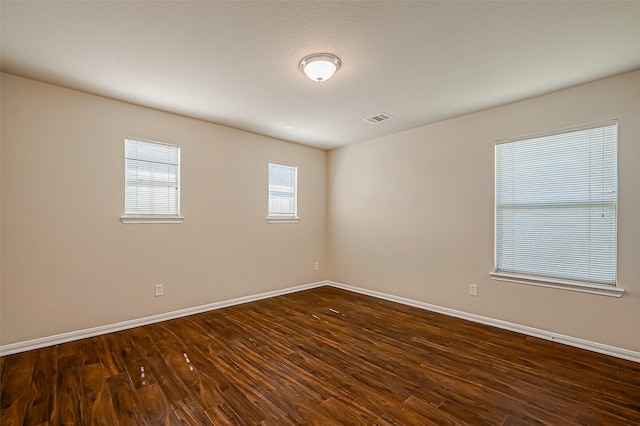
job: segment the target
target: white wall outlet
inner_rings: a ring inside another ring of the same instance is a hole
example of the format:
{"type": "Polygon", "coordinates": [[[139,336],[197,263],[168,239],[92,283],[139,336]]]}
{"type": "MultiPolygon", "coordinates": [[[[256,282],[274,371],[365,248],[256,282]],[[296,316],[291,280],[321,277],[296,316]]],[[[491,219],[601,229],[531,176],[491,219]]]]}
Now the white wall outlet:
{"type": "Polygon", "coordinates": [[[155,295],[156,297],[164,295],[163,294],[163,284],[157,284],[153,287],[155,287],[155,295]]]}
{"type": "Polygon", "coordinates": [[[478,296],[478,285],[474,284],[469,284],[469,295],[474,296],[478,296]]]}
{"type": "Polygon", "coordinates": [[[315,262],[314,266],[314,270],[317,271],[319,270],[319,262],[315,262]]]}

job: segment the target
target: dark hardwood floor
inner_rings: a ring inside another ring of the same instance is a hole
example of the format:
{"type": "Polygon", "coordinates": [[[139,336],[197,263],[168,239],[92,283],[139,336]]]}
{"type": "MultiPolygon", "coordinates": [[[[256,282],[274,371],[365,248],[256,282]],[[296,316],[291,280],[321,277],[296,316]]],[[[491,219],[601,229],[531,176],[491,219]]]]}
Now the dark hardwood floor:
{"type": "Polygon", "coordinates": [[[429,425],[537,425],[640,425],[640,364],[630,362],[329,287],[324,287],[1,358],[1,425],[306,425],[429,425]]]}

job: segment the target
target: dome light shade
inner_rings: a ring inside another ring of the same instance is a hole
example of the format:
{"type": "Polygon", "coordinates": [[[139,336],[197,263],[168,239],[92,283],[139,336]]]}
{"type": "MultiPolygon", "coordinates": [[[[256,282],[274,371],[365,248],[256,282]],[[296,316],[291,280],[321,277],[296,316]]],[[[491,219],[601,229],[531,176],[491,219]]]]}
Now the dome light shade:
{"type": "Polygon", "coordinates": [[[312,54],[305,57],[300,61],[299,68],[311,81],[322,82],[331,78],[340,67],[341,63],[340,59],[334,55],[325,53],[321,54],[312,54]]]}

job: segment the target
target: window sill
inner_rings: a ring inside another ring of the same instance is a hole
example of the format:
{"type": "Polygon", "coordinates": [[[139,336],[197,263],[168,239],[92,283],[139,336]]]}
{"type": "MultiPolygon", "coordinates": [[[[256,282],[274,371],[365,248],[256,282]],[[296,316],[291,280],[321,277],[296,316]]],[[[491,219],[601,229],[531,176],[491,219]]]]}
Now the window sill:
{"type": "Polygon", "coordinates": [[[620,297],[624,294],[624,289],[614,286],[593,284],[589,283],[583,283],[567,280],[539,277],[527,275],[499,272],[490,272],[491,279],[510,282],[521,284],[539,286],[567,290],[607,296],[614,297],[620,297]]]}
{"type": "Polygon", "coordinates": [[[127,224],[181,224],[185,217],[165,216],[122,216],[121,219],[122,223],[127,224]]]}
{"type": "Polygon", "coordinates": [[[266,219],[268,224],[269,223],[296,223],[300,221],[300,217],[280,217],[268,216],[266,219]]]}

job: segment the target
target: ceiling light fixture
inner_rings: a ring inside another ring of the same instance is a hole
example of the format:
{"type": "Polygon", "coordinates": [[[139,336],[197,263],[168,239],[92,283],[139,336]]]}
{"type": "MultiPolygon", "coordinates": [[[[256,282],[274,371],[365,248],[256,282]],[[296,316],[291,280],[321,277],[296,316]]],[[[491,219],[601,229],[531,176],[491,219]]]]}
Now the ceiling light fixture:
{"type": "Polygon", "coordinates": [[[305,56],[300,62],[299,67],[311,81],[323,82],[331,78],[340,67],[341,63],[340,59],[334,55],[326,53],[319,54],[313,54],[305,56]]]}

